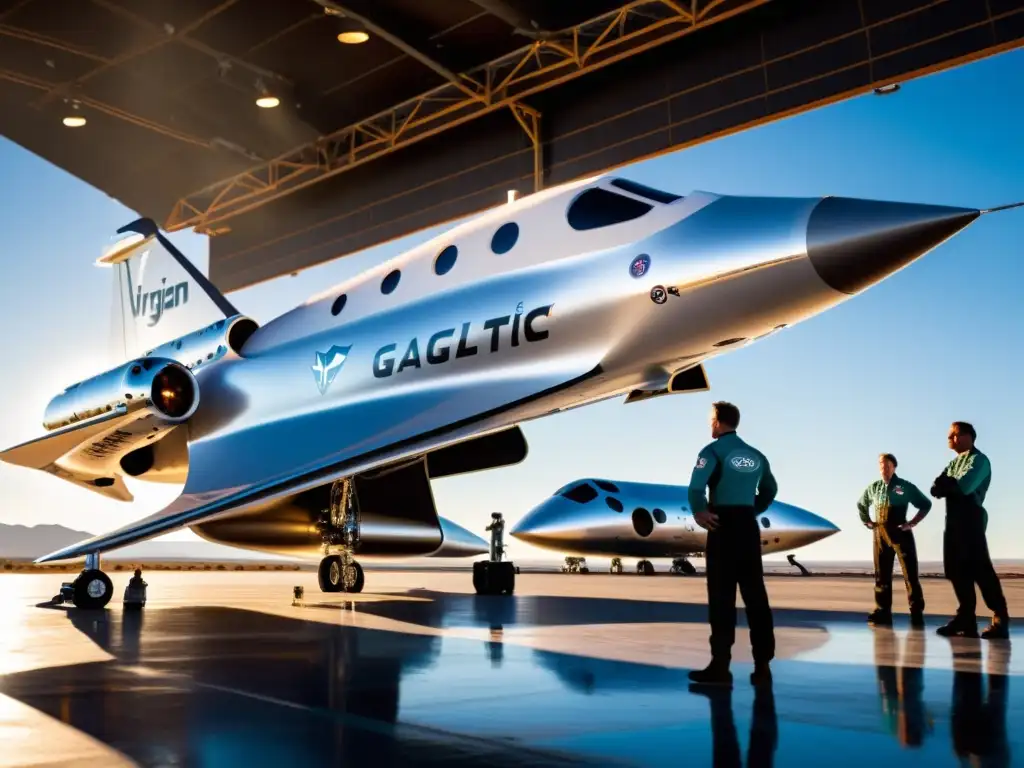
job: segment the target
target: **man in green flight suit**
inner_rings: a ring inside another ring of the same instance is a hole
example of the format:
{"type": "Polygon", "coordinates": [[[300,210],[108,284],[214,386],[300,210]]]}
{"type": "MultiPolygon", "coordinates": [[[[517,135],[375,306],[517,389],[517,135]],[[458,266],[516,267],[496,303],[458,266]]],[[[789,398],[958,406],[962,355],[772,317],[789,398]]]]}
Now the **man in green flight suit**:
{"type": "Polygon", "coordinates": [[[958,421],[951,425],[948,435],[948,445],[957,455],[936,479],[931,489],[932,496],[946,499],[946,524],[944,534],[943,556],[945,575],[951,582],[959,604],[956,616],[937,631],[942,636],[978,637],[975,584],[980,588],[983,599],[993,614],[992,622],[980,635],[986,639],[1009,639],[1008,607],[988,550],[986,532],[988,515],[983,505],[991,480],[991,465],[987,457],[975,447],[976,431],[970,423],[958,421]]]}
{"type": "Polygon", "coordinates": [[[736,591],[738,585],[745,605],[755,666],[750,680],[755,685],[771,683],[770,663],[775,653],[773,619],[764,581],[758,515],[770,506],[779,490],[765,455],[746,443],[735,433],[741,419],[738,408],[728,402],[715,402],[712,408],[710,423],[713,441],[700,451],[689,484],[688,499],[697,523],[708,530],[706,549],[706,572],[712,660],[707,668],[690,672],[688,677],[696,683],[731,684],[731,649],[735,641],[736,591]],[[705,489],[710,489],[710,501],[705,496],[705,489]]]}
{"type": "Polygon", "coordinates": [[[932,503],[914,484],[896,475],[897,460],[893,454],[886,453],[879,456],[880,479],[873,482],[866,488],[857,503],[860,518],[866,527],[874,530],[875,611],[868,616],[869,623],[882,626],[892,626],[892,574],[895,557],[899,558],[908,597],[912,628],[924,627],[924,599],[920,581],[916,545],[912,530],[930,511],[932,503]],[[908,522],[907,511],[911,503],[918,511],[914,518],[908,522]],[[873,505],[877,520],[870,520],[869,509],[873,505]]]}

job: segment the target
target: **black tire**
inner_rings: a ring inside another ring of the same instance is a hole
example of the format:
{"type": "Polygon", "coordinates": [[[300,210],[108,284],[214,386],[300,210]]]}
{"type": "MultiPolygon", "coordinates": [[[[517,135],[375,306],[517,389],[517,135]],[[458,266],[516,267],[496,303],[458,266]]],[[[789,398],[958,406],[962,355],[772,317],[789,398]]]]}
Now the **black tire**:
{"type": "Polygon", "coordinates": [[[342,578],[342,562],[340,556],[335,555],[326,557],[322,559],[318,569],[318,583],[322,592],[329,593],[334,593],[339,592],[343,589],[342,578]]]}
{"type": "Polygon", "coordinates": [[[84,570],[74,582],[73,602],[76,607],[82,609],[102,609],[109,603],[113,595],[112,582],[106,574],[99,570],[84,570]]]}
{"type": "Polygon", "coordinates": [[[348,593],[361,593],[365,581],[363,568],[359,563],[353,560],[345,570],[344,577],[344,581],[341,586],[341,590],[348,593]]]}
{"type": "Polygon", "coordinates": [[[697,571],[694,565],[688,561],[686,561],[681,565],[681,570],[684,575],[696,575],[697,571]]]}

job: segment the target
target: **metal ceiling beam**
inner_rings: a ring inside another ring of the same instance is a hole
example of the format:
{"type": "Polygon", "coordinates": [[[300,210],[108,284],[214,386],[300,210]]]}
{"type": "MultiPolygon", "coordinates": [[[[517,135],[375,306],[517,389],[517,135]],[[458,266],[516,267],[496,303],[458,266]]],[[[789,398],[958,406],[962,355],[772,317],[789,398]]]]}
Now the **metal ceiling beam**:
{"type": "Polygon", "coordinates": [[[127,10],[104,0],[92,0],[93,3],[113,13],[124,16],[147,28],[157,36],[154,40],[139,47],[131,49],[114,58],[109,60],[77,78],[49,87],[45,93],[30,106],[39,109],[56,97],[66,95],[89,80],[104,72],[172,42],[185,42],[187,33],[199,27],[206,21],[232,5],[239,0],[226,0],[181,30],[175,35],[168,34],[166,30],[141,18],[127,10]]]}
{"type": "Polygon", "coordinates": [[[56,39],[20,28],[0,23],[0,36],[8,37],[34,43],[38,45],[48,47],[65,52],[103,64],[108,63],[108,59],[84,49],[56,39]]]}
{"type": "MultiPolygon", "coordinates": [[[[81,95],[75,95],[72,100],[95,111],[100,112],[145,129],[150,130],[176,140],[203,148],[215,148],[218,144],[172,128],[97,100],[81,95]]],[[[7,70],[0,69],[0,80],[5,80],[46,92],[53,87],[52,83],[7,70]]]]}
{"type": "Polygon", "coordinates": [[[513,33],[528,37],[535,40],[551,39],[556,33],[543,28],[539,23],[503,0],[469,0],[474,4],[501,20],[513,28],[513,33]]]}
{"type": "Polygon", "coordinates": [[[495,111],[520,103],[522,99],[718,22],[765,4],[771,0],[747,0],[718,13],[709,13],[698,23],[691,14],[661,0],[634,0],[623,7],[561,32],[556,40],[537,41],[469,72],[469,78],[484,85],[483,98],[468,96],[463,88],[450,82],[236,176],[207,187],[177,201],[163,227],[169,231],[192,227],[201,232],[225,231],[222,222],[392,152],[495,111]]]}
{"type": "Polygon", "coordinates": [[[471,98],[480,99],[483,95],[483,88],[479,83],[451,71],[416,46],[390,31],[365,15],[353,10],[352,2],[338,3],[331,0],[312,0],[332,14],[353,19],[374,34],[386,41],[405,54],[432,70],[471,98]]]}

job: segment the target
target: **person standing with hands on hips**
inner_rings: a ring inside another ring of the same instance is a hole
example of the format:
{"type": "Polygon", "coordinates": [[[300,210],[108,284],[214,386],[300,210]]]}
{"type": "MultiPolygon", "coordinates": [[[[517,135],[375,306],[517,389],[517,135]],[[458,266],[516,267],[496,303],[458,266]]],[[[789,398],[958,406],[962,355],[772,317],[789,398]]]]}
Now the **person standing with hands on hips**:
{"type": "Polygon", "coordinates": [[[766,456],[739,438],[736,432],[740,419],[738,407],[726,402],[715,402],[712,407],[710,422],[713,441],[700,451],[689,484],[688,499],[697,523],[708,530],[705,558],[712,660],[707,668],[689,672],[689,679],[699,684],[732,684],[731,649],[735,640],[737,585],[745,604],[755,665],[750,681],[756,685],[771,683],[770,664],[775,652],[773,619],[764,581],[758,515],[770,506],[779,490],[766,456]],[[710,499],[705,497],[706,488],[710,490],[710,499]]]}
{"type": "Polygon", "coordinates": [[[920,581],[915,539],[912,530],[930,511],[932,503],[914,484],[896,475],[897,460],[893,454],[887,453],[879,455],[880,480],[873,481],[864,491],[857,503],[860,518],[866,527],[874,531],[875,610],[868,617],[869,623],[882,626],[892,626],[892,574],[895,557],[899,559],[908,596],[912,628],[923,628],[925,603],[920,581]],[[911,521],[907,521],[908,505],[912,505],[919,511],[911,521]],[[876,521],[870,520],[869,509],[874,506],[876,521]]]}

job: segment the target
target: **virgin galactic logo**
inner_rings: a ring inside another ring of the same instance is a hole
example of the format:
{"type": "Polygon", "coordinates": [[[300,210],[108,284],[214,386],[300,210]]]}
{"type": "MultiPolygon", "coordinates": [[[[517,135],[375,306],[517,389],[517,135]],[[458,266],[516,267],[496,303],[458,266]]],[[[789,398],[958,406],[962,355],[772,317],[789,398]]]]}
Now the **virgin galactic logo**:
{"type": "Polygon", "coordinates": [[[321,395],[325,393],[340,371],[352,346],[341,347],[334,345],[326,352],[316,352],[315,364],[310,367],[316,378],[316,383],[321,395]]]}

